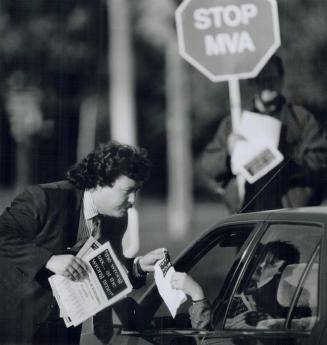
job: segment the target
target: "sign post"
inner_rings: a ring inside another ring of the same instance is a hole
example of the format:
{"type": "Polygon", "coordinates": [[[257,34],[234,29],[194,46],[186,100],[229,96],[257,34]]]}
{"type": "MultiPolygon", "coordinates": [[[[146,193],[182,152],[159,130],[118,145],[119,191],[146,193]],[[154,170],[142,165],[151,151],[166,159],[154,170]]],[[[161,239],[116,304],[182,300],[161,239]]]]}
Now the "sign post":
{"type": "Polygon", "coordinates": [[[237,131],[236,130],[240,121],[241,115],[241,98],[240,93],[239,80],[236,78],[231,78],[228,80],[229,86],[230,107],[231,112],[232,124],[233,133],[237,131]]]}
{"type": "Polygon", "coordinates": [[[254,78],[264,66],[280,45],[280,35],[277,4],[275,0],[184,0],[175,12],[179,51],[181,56],[213,82],[228,81],[230,94],[233,127],[235,127],[241,112],[241,103],[238,79],[254,78]]]}

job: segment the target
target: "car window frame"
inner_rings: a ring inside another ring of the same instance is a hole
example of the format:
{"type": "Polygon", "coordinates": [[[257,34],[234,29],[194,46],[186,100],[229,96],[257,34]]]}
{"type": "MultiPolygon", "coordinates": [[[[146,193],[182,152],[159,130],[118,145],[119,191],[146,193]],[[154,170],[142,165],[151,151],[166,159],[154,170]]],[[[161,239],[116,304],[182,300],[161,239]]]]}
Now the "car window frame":
{"type": "MultiPolygon", "coordinates": [[[[290,215],[289,212],[274,212],[269,214],[267,218],[263,219],[258,219],[247,222],[240,221],[243,223],[257,223],[258,226],[253,230],[248,239],[252,241],[248,244],[245,241],[244,245],[248,245],[247,249],[250,252],[241,259],[246,260],[252,257],[251,254],[256,246],[257,240],[261,238],[269,226],[276,223],[291,224],[299,224],[320,226],[323,231],[320,250],[321,250],[319,262],[320,266],[318,288],[319,289],[318,310],[317,320],[314,327],[310,330],[286,329],[281,331],[273,330],[254,329],[250,331],[234,330],[224,330],[220,329],[210,330],[195,330],[187,329],[183,330],[188,336],[192,336],[203,340],[203,337],[214,339],[215,338],[225,338],[234,339],[240,337],[244,338],[259,339],[269,338],[273,335],[275,339],[299,339],[301,344],[307,344],[320,343],[321,339],[325,339],[326,335],[326,325],[325,321],[327,316],[327,293],[323,292],[327,290],[327,277],[322,273],[326,271],[323,267],[327,267],[327,255],[325,255],[327,246],[327,238],[326,234],[327,226],[327,218],[325,214],[320,214],[318,219],[315,214],[305,212],[301,212],[296,214],[292,213],[293,219],[289,220],[290,215]]],[[[169,330],[154,329],[147,332],[155,336],[168,336],[169,330]]],[[[122,331],[127,335],[133,335],[139,337],[143,337],[142,332],[138,332],[122,331]]],[[[242,269],[243,274],[247,266],[245,265],[242,269]]],[[[176,329],[170,333],[176,335],[176,329]]],[[[223,226],[229,226],[226,222],[223,226]]],[[[221,227],[218,223],[215,227],[221,227]]]]}
{"type": "MultiPolygon", "coordinates": [[[[241,265],[247,254],[247,251],[243,248],[248,248],[249,244],[257,235],[257,234],[263,225],[263,220],[249,220],[247,221],[239,221],[214,225],[207,230],[202,236],[195,240],[181,252],[181,254],[174,259],[172,263],[176,270],[177,271],[183,271],[188,272],[192,266],[193,266],[210,250],[219,242],[219,237],[221,238],[226,232],[230,232],[231,228],[238,228],[244,226],[249,227],[254,226],[253,227],[249,235],[241,247],[239,253],[237,254],[231,267],[233,266],[235,262],[239,261],[231,278],[232,281],[239,271],[241,265]],[[190,253],[192,248],[196,255],[190,253]],[[214,241],[210,240],[214,237],[214,241]]],[[[150,315],[147,315],[147,320],[151,320],[160,306],[161,303],[163,303],[156,287],[155,282],[153,282],[140,299],[139,302],[140,307],[145,310],[145,314],[149,310],[150,315]],[[160,302],[157,308],[158,299],[160,302]]]]}
{"type": "Polygon", "coordinates": [[[302,339],[307,339],[311,337],[312,333],[307,330],[287,330],[283,331],[275,330],[266,330],[262,329],[255,332],[251,330],[214,330],[192,329],[148,329],[140,331],[133,331],[122,329],[120,334],[124,336],[129,336],[137,338],[141,337],[150,342],[152,338],[164,337],[166,340],[170,338],[192,338],[197,340],[197,343],[201,343],[205,340],[210,339],[227,339],[231,340],[240,339],[246,340],[248,338],[262,340],[266,338],[270,339],[273,334],[274,339],[287,339],[285,340],[304,338],[302,339]]]}
{"type": "MultiPolygon", "coordinates": [[[[281,224],[286,225],[302,225],[322,228],[323,232],[320,241],[320,251],[323,242],[327,240],[327,236],[325,235],[326,229],[325,224],[321,222],[311,221],[307,221],[300,218],[295,220],[277,219],[270,219],[268,218],[262,222],[262,227],[258,229],[257,233],[254,234],[254,237],[250,247],[249,248],[249,252],[246,258],[245,264],[243,265],[240,273],[239,274],[232,291],[229,295],[229,299],[227,307],[224,310],[224,316],[219,324],[219,331],[224,331],[228,332],[230,330],[222,328],[226,321],[228,311],[234,295],[240,283],[243,279],[249,265],[253,257],[255,251],[261,240],[268,230],[271,225],[281,224]]],[[[269,330],[270,332],[278,334],[292,332],[290,333],[307,334],[312,335],[314,330],[316,326],[319,322],[319,312],[321,308],[321,302],[319,293],[321,290],[321,277],[319,269],[318,280],[318,312],[317,319],[313,328],[310,330],[301,331],[289,328],[286,327],[286,322],[291,323],[291,314],[287,314],[286,320],[284,324],[284,329],[280,330],[269,330]],[[290,318],[288,321],[288,316],[290,318]]],[[[254,328],[250,330],[239,330],[244,332],[247,331],[253,332],[257,334],[266,333],[266,331],[262,329],[256,329],[254,328]]],[[[323,264],[322,263],[322,255],[320,255],[319,260],[319,265],[323,264]]],[[[315,250],[310,260],[314,258],[315,250]]],[[[293,311],[293,308],[290,308],[290,311],[293,311]]]]}
{"type": "Polygon", "coordinates": [[[245,248],[242,255],[240,249],[239,256],[239,262],[232,277],[231,278],[226,287],[224,295],[220,299],[218,295],[214,302],[212,306],[214,315],[223,313],[223,317],[219,321],[215,320],[216,325],[215,327],[224,332],[223,325],[225,324],[227,316],[227,312],[230,306],[230,304],[238,286],[245,273],[248,266],[253,256],[253,253],[257,247],[258,244],[268,227],[267,222],[263,220],[257,223],[257,227],[254,228],[252,233],[244,244],[242,248],[245,248]]]}
{"type": "Polygon", "coordinates": [[[319,259],[318,279],[317,294],[317,316],[316,314],[317,320],[314,322],[317,323],[319,319],[319,313],[320,307],[319,309],[320,299],[320,291],[319,287],[320,283],[320,274],[321,268],[320,270],[321,258],[321,246],[322,238],[317,245],[302,275],[295,292],[291,303],[289,308],[290,308],[285,321],[284,328],[292,330],[291,325],[294,309],[296,306],[301,293],[303,284],[305,280],[307,277],[309,271],[311,270],[314,263],[315,259],[319,252],[320,252],[319,259]]]}

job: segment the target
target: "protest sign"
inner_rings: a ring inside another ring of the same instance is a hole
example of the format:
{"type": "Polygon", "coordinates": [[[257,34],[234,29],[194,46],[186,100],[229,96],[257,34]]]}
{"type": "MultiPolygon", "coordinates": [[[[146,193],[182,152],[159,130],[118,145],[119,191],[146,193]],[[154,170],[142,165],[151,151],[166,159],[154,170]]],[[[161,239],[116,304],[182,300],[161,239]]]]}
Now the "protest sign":
{"type": "Polygon", "coordinates": [[[184,0],[177,9],[175,15],[176,19],[177,35],[180,55],[187,61],[212,81],[217,82],[232,79],[230,78],[245,79],[255,77],[274,53],[280,45],[280,36],[277,4],[276,0],[197,0],[184,0]]]}

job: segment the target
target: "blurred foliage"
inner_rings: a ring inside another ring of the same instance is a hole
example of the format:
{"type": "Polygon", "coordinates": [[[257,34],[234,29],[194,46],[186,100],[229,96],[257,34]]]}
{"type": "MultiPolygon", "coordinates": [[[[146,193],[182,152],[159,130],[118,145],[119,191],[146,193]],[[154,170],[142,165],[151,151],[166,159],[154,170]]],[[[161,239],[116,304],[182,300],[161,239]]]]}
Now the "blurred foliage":
{"type": "MultiPolygon", "coordinates": [[[[47,116],[64,119],[78,108],[81,101],[87,94],[98,94],[107,97],[107,31],[106,2],[102,0],[58,0],[54,1],[32,0],[1,0],[0,5],[0,73],[2,94],[5,94],[10,76],[18,70],[26,73],[28,82],[40,88],[44,94],[44,108],[47,116]]],[[[167,0],[130,0],[133,16],[133,29],[135,53],[136,91],[140,144],[148,147],[157,166],[165,175],[165,97],[164,74],[165,62],[164,53],[166,40],[175,32],[174,11],[181,1],[167,0]]],[[[285,95],[291,100],[305,105],[315,112],[324,120],[324,112],[327,105],[325,94],[326,69],[323,63],[327,53],[325,38],[327,27],[325,16],[327,12],[327,2],[323,0],[278,0],[282,45],[278,52],[284,60],[286,73],[285,95]]],[[[191,66],[184,62],[190,76],[192,99],[190,116],[193,128],[192,133],[194,155],[198,154],[209,139],[221,118],[229,112],[228,86],[226,82],[212,83],[191,66]]],[[[251,97],[251,92],[246,81],[241,81],[242,105],[246,105],[251,97]]]]}
{"type": "MultiPolygon", "coordinates": [[[[91,82],[94,86],[99,73],[99,62],[106,52],[106,26],[104,22],[104,6],[102,2],[77,0],[59,1],[53,1],[45,2],[41,0],[26,1],[22,0],[2,0],[0,6],[0,33],[1,37],[0,48],[1,80],[7,80],[14,71],[20,70],[28,76],[30,83],[38,85],[46,92],[53,93],[55,98],[60,97],[60,102],[65,102],[68,98],[70,103],[78,102],[84,90],[91,82]]],[[[58,98],[53,100],[58,103],[58,98]]]]}
{"type": "Polygon", "coordinates": [[[327,3],[323,0],[304,0],[300,2],[295,0],[289,1],[278,1],[282,43],[279,54],[283,57],[286,71],[286,93],[295,101],[304,104],[315,109],[319,112],[324,112],[327,102],[325,94],[325,82],[327,75],[327,71],[323,63],[327,55],[326,36],[327,24],[325,17],[327,10],[327,3]]]}
{"type": "Polygon", "coordinates": [[[34,182],[45,182],[63,177],[66,170],[76,159],[76,149],[79,107],[86,94],[95,93],[102,89],[107,75],[102,73],[106,68],[107,37],[106,32],[106,4],[101,1],[77,0],[58,1],[26,0],[1,0],[0,5],[0,73],[1,81],[0,88],[1,94],[0,125],[1,165],[6,168],[4,172],[0,174],[0,183],[13,183],[18,171],[14,168],[15,154],[15,142],[7,135],[8,121],[4,107],[12,90],[36,89],[40,91],[41,107],[45,125],[53,123],[52,136],[34,138],[31,165],[35,166],[34,182]]]}

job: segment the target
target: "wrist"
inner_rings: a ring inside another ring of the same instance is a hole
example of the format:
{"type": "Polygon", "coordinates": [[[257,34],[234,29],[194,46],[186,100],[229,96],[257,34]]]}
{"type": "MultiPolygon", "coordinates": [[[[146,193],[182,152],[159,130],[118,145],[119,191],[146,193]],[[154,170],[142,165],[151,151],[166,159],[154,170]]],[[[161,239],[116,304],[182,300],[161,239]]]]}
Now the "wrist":
{"type": "Polygon", "coordinates": [[[201,303],[206,302],[209,300],[207,299],[209,298],[205,297],[201,299],[195,299],[197,300],[192,299],[192,304],[201,303]]]}
{"type": "Polygon", "coordinates": [[[140,272],[145,274],[147,273],[142,267],[140,262],[142,257],[143,256],[140,256],[135,259],[137,259],[136,262],[137,267],[140,272]]]}
{"type": "Polygon", "coordinates": [[[148,272],[144,271],[140,263],[140,259],[143,257],[139,256],[134,259],[134,272],[136,277],[142,277],[146,276],[148,272]]]}
{"type": "Polygon", "coordinates": [[[204,294],[203,290],[200,286],[191,294],[191,298],[193,302],[201,301],[202,300],[206,299],[206,298],[204,294]]]}

